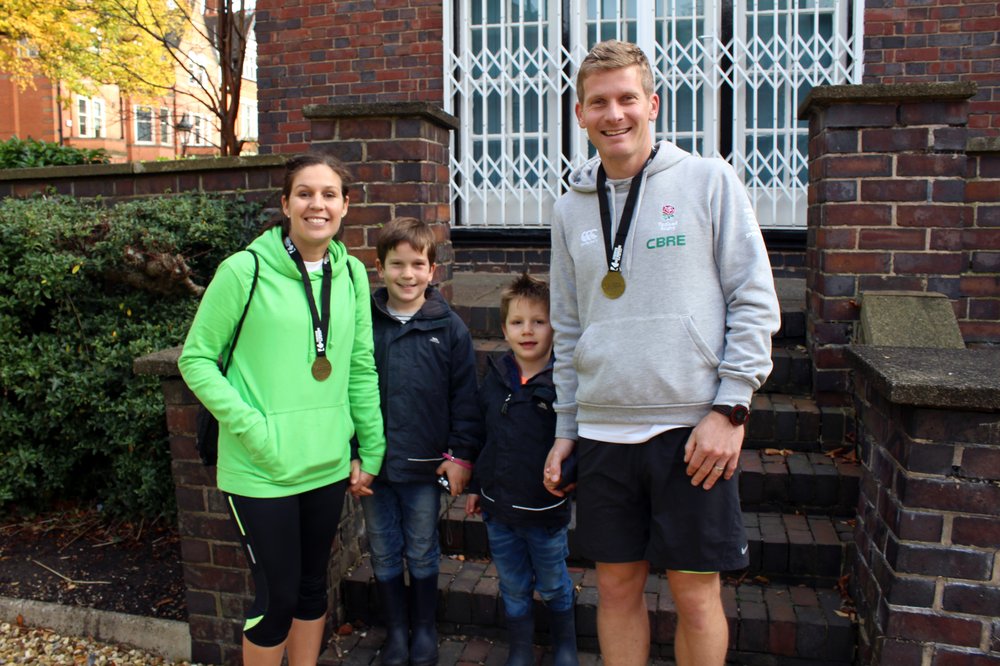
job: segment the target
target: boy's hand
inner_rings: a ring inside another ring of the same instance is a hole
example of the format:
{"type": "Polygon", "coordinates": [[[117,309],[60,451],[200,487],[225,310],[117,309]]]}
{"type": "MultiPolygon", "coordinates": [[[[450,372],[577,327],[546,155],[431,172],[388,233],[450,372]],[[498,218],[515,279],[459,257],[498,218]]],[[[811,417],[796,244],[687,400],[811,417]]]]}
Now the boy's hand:
{"type": "Polygon", "coordinates": [[[558,489],[561,478],[561,468],[563,460],[570,455],[575,446],[575,441],[567,438],[556,438],[552,447],[547,457],[543,473],[543,481],[546,488],[550,493],[559,497],[563,497],[571,488],[558,489]]]}
{"type": "Polygon", "coordinates": [[[468,516],[472,516],[481,513],[480,498],[478,494],[469,494],[466,500],[465,511],[468,516]]]}
{"type": "Polygon", "coordinates": [[[357,459],[351,460],[351,466],[349,492],[353,496],[359,498],[363,496],[369,496],[375,494],[370,486],[375,477],[361,469],[361,461],[357,459]]]}
{"type": "Polygon", "coordinates": [[[436,473],[439,475],[443,474],[447,476],[450,486],[450,494],[454,497],[460,495],[471,480],[472,470],[450,461],[446,460],[437,468],[436,473]]]}

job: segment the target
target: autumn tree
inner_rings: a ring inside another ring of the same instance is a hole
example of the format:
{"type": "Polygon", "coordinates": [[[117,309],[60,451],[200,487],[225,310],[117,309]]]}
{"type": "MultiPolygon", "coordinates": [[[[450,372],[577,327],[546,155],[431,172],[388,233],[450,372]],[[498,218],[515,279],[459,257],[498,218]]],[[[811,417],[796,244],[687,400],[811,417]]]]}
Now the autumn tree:
{"type": "Polygon", "coordinates": [[[222,155],[239,155],[242,145],[237,129],[243,69],[247,45],[251,40],[254,15],[247,0],[208,0],[208,6],[196,0],[0,0],[0,68],[10,73],[23,85],[29,84],[32,74],[43,74],[79,92],[88,92],[100,84],[116,84],[124,93],[149,96],[170,94],[189,98],[216,118],[221,139],[218,147],[222,155]],[[178,77],[182,77],[189,83],[177,85],[178,77]]]}
{"type": "Polygon", "coordinates": [[[247,0],[210,0],[203,13],[197,11],[198,2],[191,3],[186,0],[171,2],[172,10],[163,16],[150,15],[143,11],[142,0],[106,0],[116,6],[117,18],[128,23],[158,44],[169,56],[176,67],[193,85],[183,88],[175,87],[175,94],[190,97],[217,117],[221,138],[219,147],[222,155],[238,155],[243,147],[237,129],[242,83],[242,73],[248,44],[252,35],[254,15],[247,0]],[[207,68],[196,56],[210,51],[213,68],[207,68]]]}
{"type": "MultiPolygon", "coordinates": [[[[159,42],[130,23],[106,20],[112,7],[109,0],[0,0],[0,70],[7,71],[21,87],[30,85],[33,75],[43,75],[62,82],[70,89],[85,94],[92,93],[100,84],[114,84],[125,94],[150,95],[174,85],[173,68],[163,67],[168,57],[159,42]]],[[[148,2],[142,10],[142,16],[148,16],[160,10],[162,6],[148,2]]]]}

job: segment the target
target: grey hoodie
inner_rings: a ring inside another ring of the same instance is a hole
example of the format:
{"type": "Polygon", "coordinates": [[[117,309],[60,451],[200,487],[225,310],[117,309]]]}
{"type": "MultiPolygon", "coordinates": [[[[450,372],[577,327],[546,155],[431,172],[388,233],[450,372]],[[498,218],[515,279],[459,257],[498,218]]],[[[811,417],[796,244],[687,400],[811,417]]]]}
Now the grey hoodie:
{"type": "MultiPolygon", "coordinates": [[[[570,174],[570,190],[555,203],[552,231],[551,280],[551,319],[554,330],[557,437],[577,438],[577,422],[599,424],[695,426],[714,404],[746,404],[771,372],[771,336],[777,331],[780,318],[771,269],[761,233],[744,187],[725,160],[696,157],[664,140],[648,166],[625,247],[621,270],[627,286],[624,295],[613,301],[601,292],[601,281],[608,269],[596,193],[597,157],[570,174]]],[[[611,216],[618,220],[623,199],[609,180],[611,216]]]]}

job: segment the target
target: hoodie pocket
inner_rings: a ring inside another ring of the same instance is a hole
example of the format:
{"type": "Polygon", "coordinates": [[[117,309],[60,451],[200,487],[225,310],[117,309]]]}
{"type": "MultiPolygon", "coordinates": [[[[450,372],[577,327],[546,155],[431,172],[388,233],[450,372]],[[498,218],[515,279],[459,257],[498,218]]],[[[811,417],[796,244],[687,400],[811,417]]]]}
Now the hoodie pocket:
{"type": "Polygon", "coordinates": [[[693,319],[687,315],[665,315],[642,318],[628,318],[591,324],[581,337],[574,353],[574,363],[579,381],[576,398],[578,403],[595,406],[643,408],[707,404],[714,399],[719,380],[718,375],[719,358],[697,328],[693,319]]]}
{"type": "Polygon", "coordinates": [[[279,484],[292,484],[304,481],[325,473],[331,473],[344,466],[350,455],[349,432],[343,425],[351,422],[349,411],[345,405],[267,414],[268,438],[266,447],[251,452],[255,462],[262,468],[268,471],[272,482],[279,484]]]}

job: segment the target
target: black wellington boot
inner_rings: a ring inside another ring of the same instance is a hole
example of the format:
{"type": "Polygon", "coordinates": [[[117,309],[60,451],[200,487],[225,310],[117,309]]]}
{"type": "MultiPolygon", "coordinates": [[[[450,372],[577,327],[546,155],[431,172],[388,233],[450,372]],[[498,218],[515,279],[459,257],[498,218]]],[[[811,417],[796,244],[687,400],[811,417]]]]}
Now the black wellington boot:
{"type": "Polygon", "coordinates": [[[551,638],[553,649],[553,666],[578,666],[578,657],[575,624],[575,608],[571,608],[565,611],[554,611],[550,609],[551,638]]]}
{"type": "Polygon", "coordinates": [[[535,660],[533,644],[534,626],[534,617],[530,610],[527,615],[518,617],[506,616],[509,646],[508,656],[505,666],[534,666],[535,660]]]}
{"type": "Polygon", "coordinates": [[[409,620],[405,587],[403,574],[386,581],[377,580],[377,588],[382,617],[386,627],[386,641],[381,651],[380,662],[383,666],[406,666],[409,662],[409,620]]]}
{"type": "Polygon", "coordinates": [[[436,666],[438,659],[438,643],[436,627],[436,611],[438,594],[437,583],[437,575],[421,579],[411,577],[410,582],[411,599],[410,614],[411,637],[409,654],[411,666],[436,666]]]}

